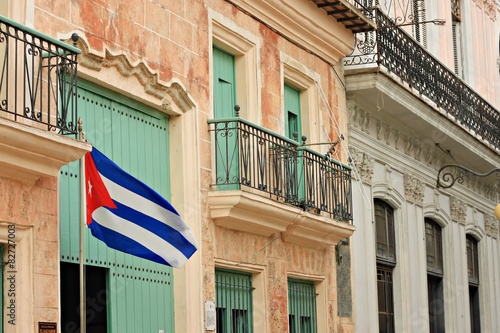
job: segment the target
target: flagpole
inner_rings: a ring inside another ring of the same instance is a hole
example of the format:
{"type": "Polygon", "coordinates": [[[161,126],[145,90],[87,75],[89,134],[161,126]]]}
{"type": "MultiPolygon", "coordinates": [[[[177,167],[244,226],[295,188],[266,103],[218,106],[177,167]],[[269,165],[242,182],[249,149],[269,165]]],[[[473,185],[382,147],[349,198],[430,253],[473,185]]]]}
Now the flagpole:
{"type": "MultiPolygon", "coordinates": [[[[79,255],[80,260],[79,264],[79,268],[80,308],[80,333],[86,333],[86,289],[85,272],[84,257],[85,253],[84,248],[84,243],[85,239],[84,235],[85,227],[85,194],[85,185],[84,162],[84,157],[83,155],[79,162],[80,172],[80,193],[81,197],[80,204],[80,219],[79,238],[80,238],[79,255]]],[[[79,140],[86,142],[85,135],[83,132],[83,121],[79,117],[78,124],[79,140]]]]}

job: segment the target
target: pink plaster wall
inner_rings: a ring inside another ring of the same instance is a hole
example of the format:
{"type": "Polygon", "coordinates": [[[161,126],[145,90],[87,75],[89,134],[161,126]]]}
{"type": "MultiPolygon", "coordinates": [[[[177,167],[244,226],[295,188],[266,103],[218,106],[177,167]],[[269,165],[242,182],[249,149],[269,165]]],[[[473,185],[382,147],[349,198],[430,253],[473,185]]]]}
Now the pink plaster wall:
{"type": "MultiPolygon", "coordinates": [[[[33,232],[33,269],[34,277],[33,281],[34,317],[35,322],[57,322],[59,318],[58,274],[59,268],[58,241],[58,186],[56,177],[41,177],[35,184],[30,185],[4,178],[0,178],[0,222],[10,224],[32,228],[33,232]]],[[[16,317],[18,321],[23,321],[23,313],[17,312],[16,317]]],[[[23,268],[18,266],[16,274],[23,274],[23,268]]],[[[29,287],[19,285],[15,288],[29,287]]]]}

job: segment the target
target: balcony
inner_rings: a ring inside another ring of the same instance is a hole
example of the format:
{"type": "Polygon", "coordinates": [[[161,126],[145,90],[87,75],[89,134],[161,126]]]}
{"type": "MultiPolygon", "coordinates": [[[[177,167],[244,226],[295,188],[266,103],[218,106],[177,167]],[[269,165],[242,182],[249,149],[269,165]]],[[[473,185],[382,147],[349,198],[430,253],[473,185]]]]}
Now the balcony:
{"type": "Polygon", "coordinates": [[[275,232],[284,232],[284,237],[303,244],[334,244],[352,233],[351,168],[326,156],[321,155],[294,141],[257,126],[243,119],[236,117],[232,118],[208,120],[213,134],[213,142],[216,174],[215,181],[212,185],[216,190],[210,193],[209,199],[213,217],[219,225],[232,229],[246,231],[268,236],[275,232]]]}
{"type": "Polygon", "coordinates": [[[343,24],[348,29],[356,33],[371,31],[376,28],[373,18],[373,13],[369,7],[372,1],[362,0],[310,0],[314,3],[321,9],[325,11],[330,16],[334,17],[338,22],[343,24]]]}
{"type": "Polygon", "coordinates": [[[35,181],[41,176],[46,175],[57,176],[60,166],[78,158],[89,149],[88,145],[67,137],[76,135],[78,118],[76,101],[77,91],[77,56],[80,50],[4,17],[0,16],[0,177],[10,178],[30,183],[35,181]]]}
{"type": "Polygon", "coordinates": [[[80,50],[8,19],[0,16],[0,114],[4,113],[7,118],[17,121],[24,119],[23,123],[51,131],[56,131],[61,134],[77,134],[76,86],[77,70],[77,56],[80,50]]]}
{"type": "MultiPolygon", "coordinates": [[[[344,59],[345,73],[347,77],[361,74],[368,71],[384,73],[388,76],[393,78],[414,94],[419,95],[421,99],[436,109],[443,115],[487,146],[495,151],[500,151],[500,113],[453,72],[431,55],[417,42],[403,30],[394,26],[394,22],[377,8],[374,8],[375,18],[378,30],[370,32],[357,34],[357,45],[352,54],[344,59]]],[[[376,105],[376,100],[371,104],[376,105]]]]}

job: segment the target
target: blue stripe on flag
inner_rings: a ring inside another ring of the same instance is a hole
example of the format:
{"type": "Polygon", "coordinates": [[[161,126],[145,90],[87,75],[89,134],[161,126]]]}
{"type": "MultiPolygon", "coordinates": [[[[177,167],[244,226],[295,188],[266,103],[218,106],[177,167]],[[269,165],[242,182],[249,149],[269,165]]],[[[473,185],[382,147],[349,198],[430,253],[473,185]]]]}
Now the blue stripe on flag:
{"type": "Polygon", "coordinates": [[[140,226],[155,234],[178,249],[181,252],[188,258],[197,250],[195,246],[185,239],[183,235],[166,224],[140,212],[134,209],[124,205],[114,200],[114,201],[118,209],[112,209],[104,208],[112,213],[130,222],[140,226]]]}
{"type": "Polygon", "coordinates": [[[171,264],[167,262],[160,256],[150,250],[136,241],[125,236],[124,235],[107,228],[99,224],[94,220],[93,220],[89,227],[91,230],[93,236],[103,241],[107,246],[116,250],[120,251],[165,265],[172,266],[171,264]]]}
{"type": "Polygon", "coordinates": [[[101,153],[101,152],[94,148],[91,153],[98,171],[101,174],[108,179],[121,186],[169,210],[177,215],[179,215],[173,206],[159,194],[143,182],[127,173],[111,160],[101,153]]]}

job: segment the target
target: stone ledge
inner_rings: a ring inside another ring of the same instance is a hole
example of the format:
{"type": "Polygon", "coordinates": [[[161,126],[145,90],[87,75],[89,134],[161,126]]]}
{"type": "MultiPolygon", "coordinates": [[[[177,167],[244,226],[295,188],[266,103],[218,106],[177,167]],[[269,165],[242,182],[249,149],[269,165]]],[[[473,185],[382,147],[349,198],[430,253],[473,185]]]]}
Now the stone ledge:
{"type": "Polygon", "coordinates": [[[78,159],[91,149],[91,145],[86,143],[51,132],[43,130],[6,119],[0,117],[0,177],[13,179],[27,183],[33,183],[43,176],[57,176],[62,166],[70,162],[78,159]]]}
{"type": "Polygon", "coordinates": [[[211,216],[217,225],[226,228],[255,234],[268,237],[277,232],[282,233],[284,241],[308,247],[326,247],[334,245],[340,240],[350,236],[355,230],[354,226],[336,221],[326,217],[317,215],[304,211],[297,207],[289,205],[255,194],[239,190],[230,191],[212,191],[208,193],[208,200],[211,216]]]}

